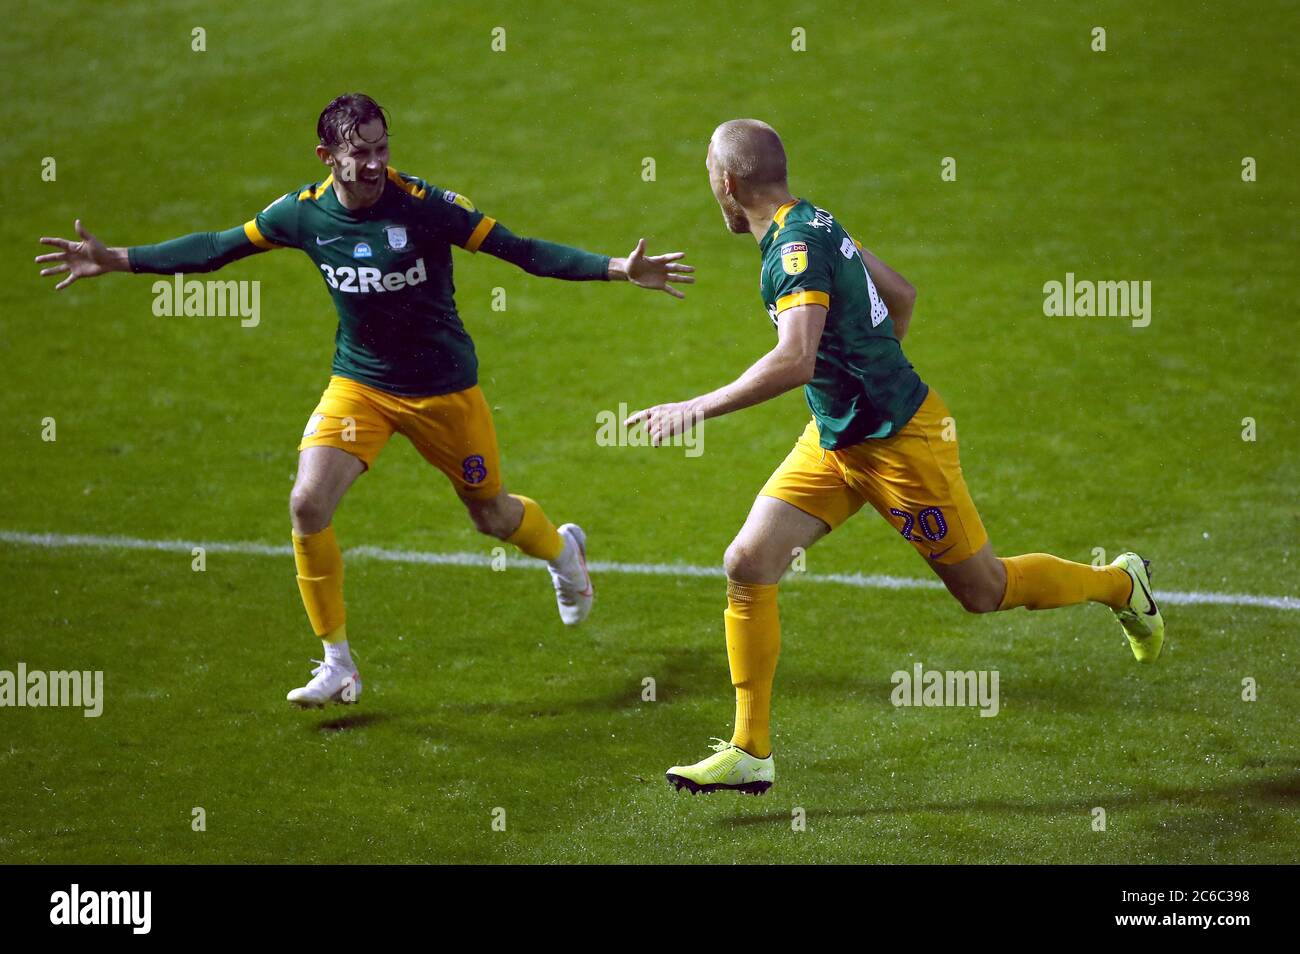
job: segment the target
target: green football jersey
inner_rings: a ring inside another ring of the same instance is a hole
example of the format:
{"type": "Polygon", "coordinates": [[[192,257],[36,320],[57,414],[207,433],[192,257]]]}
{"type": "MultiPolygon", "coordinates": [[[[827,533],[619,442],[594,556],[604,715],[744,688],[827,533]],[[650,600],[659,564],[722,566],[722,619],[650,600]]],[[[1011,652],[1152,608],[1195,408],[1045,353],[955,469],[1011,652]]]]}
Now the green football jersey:
{"type": "Polygon", "coordinates": [[[337,198],[330,178],[287,194],[271,204],[243,227],[248,240],[260,248],[293,247],[304,251],[320,270],[339,315],[333,373],[394,393],[409,396],[431,396],[463,390],[477,383],[477,356],[454,302],[451,249],[453,244],[475,252],[495,224],[464,197],[390,168],[382,197],[366,209],[348,210],[337,198]]]}
{"type": "Polygon", "coordinates": [[[829,213],[801,199],[780,209],[760,245],[762,258],[761,294],[774,326],[781,311],[804,304],[820,304],[829,308],[812,379],[805,387],[805,395],[819,428],[821,446],[828,449],[844,448],[870,438],[884,438],[905,426],[924,400],[929,391],[903,353],[886,306],[876,290],[855,242],[829,213]]]}

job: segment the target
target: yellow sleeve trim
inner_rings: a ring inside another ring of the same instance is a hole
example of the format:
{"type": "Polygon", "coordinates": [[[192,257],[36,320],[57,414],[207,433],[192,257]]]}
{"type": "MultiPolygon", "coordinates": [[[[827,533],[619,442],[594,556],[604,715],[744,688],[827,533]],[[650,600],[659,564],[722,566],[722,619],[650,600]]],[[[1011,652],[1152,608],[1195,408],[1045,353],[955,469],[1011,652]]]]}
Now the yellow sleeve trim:
{"type": "Polygon", "coordinates": [[[463,246],[468,252],[475,253],[478,249],[496,223],[495,219],[485,215],[479,222],[463,246]]]}
{"type": "Polygon", "coordinates": [[[331,174],[315,189],[304,189],[298,195],[298,201],[317,200],[331,187],[333,180],[333,175],[331,174]]]}
{"type": "Polygon", "coordinates": [[[392,183],[417,199],[424,199],[427,194],[427,190],[418,186],[417,184],[409,182],[402,178],[400,173],[392,167],[387,167],[387,177],[392,183]]]}
{"type": "Polygon", "coordinates": [[[778,314],[791,308],[812,304],[820,305],[829,309],[830,303],[830,297],[827,293],[819,291],[801,291],[779,298],[776,303],[776,310],[778,314]]]}
{"type": "Polygon", "coordinates": [[[791,210],[797,205],[800,200],[796,198],[778,208],[774,216],[774,220],[778,226],[778,230],[784,227],[785,220],[791,210]]]}
{"type": "Polygon", "coordinates": [[[266,250],[281,248],[282,246],[272,242],[265,238],[260,231],[255,219],[247,221],[243,226],[245,234],[249,241],[259,248],[266,250]]]}

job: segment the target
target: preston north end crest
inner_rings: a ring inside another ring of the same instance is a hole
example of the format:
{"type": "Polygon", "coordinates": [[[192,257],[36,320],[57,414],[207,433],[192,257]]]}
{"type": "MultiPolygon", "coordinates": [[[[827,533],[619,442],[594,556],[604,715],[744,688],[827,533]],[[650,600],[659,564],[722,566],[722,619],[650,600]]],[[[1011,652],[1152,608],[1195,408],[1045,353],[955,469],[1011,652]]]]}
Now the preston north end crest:
{"type": "Polygon", "coordinates": [[[387,245],[391,250],[398,251],[405,249],[408,243],[407,232],[404,226],[389,226],[385,230],[387,245]]]}

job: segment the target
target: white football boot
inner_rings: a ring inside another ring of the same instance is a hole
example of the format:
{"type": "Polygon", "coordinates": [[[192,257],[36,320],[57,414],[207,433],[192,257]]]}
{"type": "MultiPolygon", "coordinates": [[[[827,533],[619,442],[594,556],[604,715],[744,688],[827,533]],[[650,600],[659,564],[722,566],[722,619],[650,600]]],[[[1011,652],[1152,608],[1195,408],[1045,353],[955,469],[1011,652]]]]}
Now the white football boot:
{"type": "Polygon", "coordinates": [[[320,664],[312,671],[313,677],[305,686],[290,691],[286,697],[288,701],[302,708],[323,708],[327,703],[352,704],[357,702],[362,690],[362,682],[356,669],[318,660],[311,660],[320,664]]]}
{"type": "Polygon", "coordinates": [[[559,527],[558,531],[565,543],[564,550],[554,562],[547,564],[554,586],[559,613],[564,624],[572,626],[581,622],[589,615],[594,599],[594,591],[587,568],[585,556],[585,532],[576,524],[568,523],[559,527]]]}

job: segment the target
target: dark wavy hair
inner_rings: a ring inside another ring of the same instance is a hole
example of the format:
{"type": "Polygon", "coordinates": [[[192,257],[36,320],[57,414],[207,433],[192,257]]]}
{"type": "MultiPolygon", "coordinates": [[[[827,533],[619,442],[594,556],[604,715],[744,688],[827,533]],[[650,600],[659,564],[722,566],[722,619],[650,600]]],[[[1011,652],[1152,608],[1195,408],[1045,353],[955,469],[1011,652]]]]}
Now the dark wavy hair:
{"type": "Polygon", "coordinates": [[[317,125],[317,132],[320,143],[328,148],[333,148],[349,141],[353,133],[358,127],[374,120],[381,121],[386,134],[388,130],[387,112],[370,97],[362,93],[349,93],[338,96],[329,103],[321,113],[317,125]]]}

